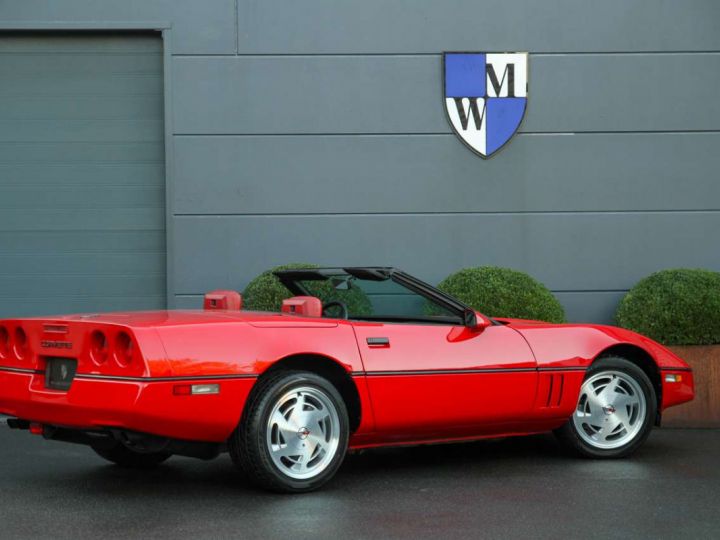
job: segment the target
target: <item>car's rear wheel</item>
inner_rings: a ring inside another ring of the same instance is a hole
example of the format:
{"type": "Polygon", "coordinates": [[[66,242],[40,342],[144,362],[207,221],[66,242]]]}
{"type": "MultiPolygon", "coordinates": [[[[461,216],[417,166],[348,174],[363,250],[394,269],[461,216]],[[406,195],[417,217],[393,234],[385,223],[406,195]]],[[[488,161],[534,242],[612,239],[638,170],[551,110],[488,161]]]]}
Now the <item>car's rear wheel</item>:
{"type": "Polygon", "coordinates": [[[588,370],[580,391],[578,402],[573,415],[566,424],[556,431],[556,435],[567,447],[584,456],[595,458],[620,458],[631,454],[646,440],[652,428],[657,410],[657,401],[655,391],[649,378],[641,368],[625,359],[617,357],[607,357],[597,360],[588,370]]]}
{"type": "Polygon", "coordinates": [[[229,449],[232,459],[249,477],[254,483],[264,488],[281,492],[304,492],[316,489],[332,478],[342,463],[347,449],[349,430],[348,414],[344,401],[334,386],[327,380],[313,373],[298,371],[282,371],[260,381],[248,401],[241,422],[229,440],[229,449]]]}
{"type": "Polygon", "coordinates": [[[110,446],[93,446],[92,449],[101,457],[119,466],[126,468],[140,468],[138,469],[152,468],[167,460],[172,454],[165,452],[139,452],[129,449],[119,441],[110,446]]]}

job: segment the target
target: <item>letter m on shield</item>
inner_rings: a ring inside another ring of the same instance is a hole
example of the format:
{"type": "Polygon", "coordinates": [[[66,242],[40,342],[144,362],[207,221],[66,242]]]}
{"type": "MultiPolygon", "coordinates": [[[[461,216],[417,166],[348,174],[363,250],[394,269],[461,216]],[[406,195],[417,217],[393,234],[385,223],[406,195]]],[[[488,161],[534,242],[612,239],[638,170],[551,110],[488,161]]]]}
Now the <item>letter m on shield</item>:
{"type": "Polygon", "coordinates": [[[490,157],[507,143],[517,131],[524,116],[527,105],[528,69],[528,53],[444,53],[444,94],[446,111],[451,125],[457,136],[472,150],[484,158],[490,157]]]}

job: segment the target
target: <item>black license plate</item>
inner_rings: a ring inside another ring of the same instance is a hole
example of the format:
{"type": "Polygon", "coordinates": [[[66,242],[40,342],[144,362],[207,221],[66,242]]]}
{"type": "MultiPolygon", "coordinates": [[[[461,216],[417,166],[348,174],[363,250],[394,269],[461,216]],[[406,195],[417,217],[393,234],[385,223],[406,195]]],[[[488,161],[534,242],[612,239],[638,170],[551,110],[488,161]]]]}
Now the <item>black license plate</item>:
{"type": "Polygon", "coordinates": [[[49,358],[47,361],[45,376],[45,386],[51,389],[68,391],[71,385],[77,370],[77,361],[74,359],[58,358],[49,358]]]}

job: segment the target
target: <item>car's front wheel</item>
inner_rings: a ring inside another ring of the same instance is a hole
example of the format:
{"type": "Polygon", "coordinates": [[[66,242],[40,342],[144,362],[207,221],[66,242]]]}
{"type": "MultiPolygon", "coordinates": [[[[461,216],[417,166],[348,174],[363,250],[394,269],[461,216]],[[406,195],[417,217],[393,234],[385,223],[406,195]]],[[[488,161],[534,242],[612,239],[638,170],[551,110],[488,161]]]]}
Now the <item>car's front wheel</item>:
{"type": "Polygon", "coordinates": [[[340,466],[347,450],[349,431],[348,413],[344,401],[332,383],[314,373],[299,371],[282,371],[261,380],[248,401],[241,422],[229,440],[229,451],[234,462],[259,486],[278,492],[304,492],[316,489],[332,478],[340,466]]]}
{"type": "Polygon", "coordinates": [[[576,408],[568,422],[556,431],[556,435],[567,446],[583,456],[595,458],[617,458],[629,455],[639,448],[649,435],[656,417],[657,401],[653,385],[643,370],[627,360],[619,357],[606,357],[598,360],[589,368],[581,388],[576,408]]]}

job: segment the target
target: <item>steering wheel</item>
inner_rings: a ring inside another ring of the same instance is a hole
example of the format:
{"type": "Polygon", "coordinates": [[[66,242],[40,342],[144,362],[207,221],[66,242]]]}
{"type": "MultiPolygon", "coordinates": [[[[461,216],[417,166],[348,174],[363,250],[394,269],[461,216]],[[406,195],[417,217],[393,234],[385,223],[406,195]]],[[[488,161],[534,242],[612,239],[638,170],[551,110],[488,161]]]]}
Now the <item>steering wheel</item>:
{"type": "Polygon", "coordinates": [[[347,306],[344,302],[340,301],[330,301],[323,305],[322,313],[324,316],[328,316],[327,311],[331,308],[336,307],[340,308],[340,318],[347,319],[349,318],[349,311],[347,306]]]}

